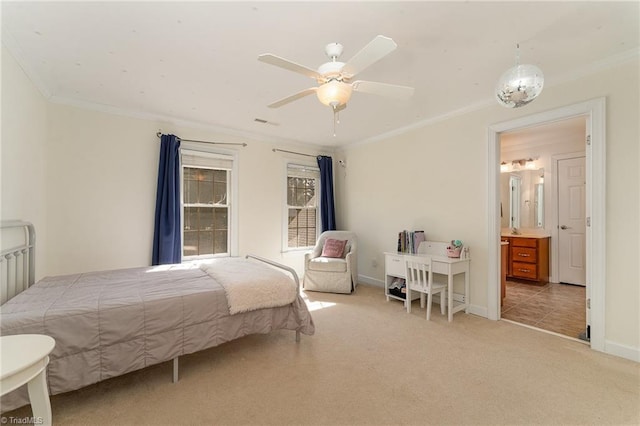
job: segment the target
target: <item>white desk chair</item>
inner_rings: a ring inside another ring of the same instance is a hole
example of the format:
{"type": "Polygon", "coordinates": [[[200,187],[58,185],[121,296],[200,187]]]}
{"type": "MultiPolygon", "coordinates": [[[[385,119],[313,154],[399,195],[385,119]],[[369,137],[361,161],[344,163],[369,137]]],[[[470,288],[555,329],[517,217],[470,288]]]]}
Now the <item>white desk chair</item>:
{"type": "Polygon", "coordinates": [[[435,293],[440,293],[440,300],[441,314],[445,315],[445,297],[447,285],[443,284],[434,283],[433,278],[432,261],[431,257],[426,256],[424,257],[417,257],[407,258],[405,262],[406,272],[406,300],[407,312],[411,313],[411,291],[415,291],[420,292],[420,299],[421,307],[424,308],[425,302],[425,295],[427,295],[427,304],[426,319],[430,320],[432,300],[435,293]]]}

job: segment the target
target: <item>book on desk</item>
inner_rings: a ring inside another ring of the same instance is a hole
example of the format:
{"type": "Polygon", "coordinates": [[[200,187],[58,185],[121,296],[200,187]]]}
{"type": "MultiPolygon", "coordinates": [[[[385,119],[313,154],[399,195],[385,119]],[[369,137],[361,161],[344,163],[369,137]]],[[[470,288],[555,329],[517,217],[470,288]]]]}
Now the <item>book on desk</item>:
{"type": "Polygon", "coordinates": [[[426,240],[425,231],[409,231],[405,230],[398,233],[397,251],[400,253],[407,253],[414,254],[418,253],[419,245],[426,240]]]}

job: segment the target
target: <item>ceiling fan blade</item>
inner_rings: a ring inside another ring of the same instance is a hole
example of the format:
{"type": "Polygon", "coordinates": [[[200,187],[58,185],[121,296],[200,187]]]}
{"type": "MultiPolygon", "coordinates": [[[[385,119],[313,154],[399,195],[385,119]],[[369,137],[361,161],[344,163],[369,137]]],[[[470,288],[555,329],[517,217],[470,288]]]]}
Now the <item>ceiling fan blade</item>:
{"type": "Polygon", "coordinates": [[[415,90],[413,87],[403,86],[383,83],[359,80],[352,83],[352,87],[354,91],[367,93],[399,99],[407,99],[411,97],[415,90]]]}
{"type": "Polygon", "coordinates": [[[317,71],[290,61],[280,57],[268,53],[266,54],[262,54],[258,56],[258,60],[263,62],[283,68],[292,71],[305,75],[311,78],[317,79],[322,77],[317,71]]]}
{"type": "Polygon", "coordinates": [[[384,57],[396,49],[397,45],[392,39],[381,35],[378,35],[346,63],[343,68],[343,73],[353,76],[362,71],[366,68],[384,57]]]}
{"type": "Polygon", "coordinates": [[[309,95],[317,91],[317,87],[313,87],[304,90],[292,95],[277,101],[268,105],[269,108],[277,108],[294,101],[301,98],[309,95]]]}

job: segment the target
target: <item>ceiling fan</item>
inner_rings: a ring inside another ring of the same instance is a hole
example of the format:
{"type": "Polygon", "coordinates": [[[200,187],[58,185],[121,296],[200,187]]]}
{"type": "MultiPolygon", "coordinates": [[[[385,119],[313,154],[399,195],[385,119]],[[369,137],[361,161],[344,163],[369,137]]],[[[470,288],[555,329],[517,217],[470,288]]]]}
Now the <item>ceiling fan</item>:
{"type": "Polygon", "coordinates": [[[353,91],[404,99],[411,97],[415,89],[411,87],[376,82],[359,80],[352,81],[353,77],[357,74],[395,50],[397,45],[392,39],[379,34],[346,63],[338,61],[343,51],[343,46],[338,43],[330,43],[325,48],[325,52],[331,60],[323,64],[316,70],[307,67],[269,53],[259,55],[257,60],[305,75],[316,80],[319,86],[309,88],[272,103],[268,107],[277,108],[314,93],[315,93],[322,104],[332,107],[334,114],[345,108],[353,91]]]}

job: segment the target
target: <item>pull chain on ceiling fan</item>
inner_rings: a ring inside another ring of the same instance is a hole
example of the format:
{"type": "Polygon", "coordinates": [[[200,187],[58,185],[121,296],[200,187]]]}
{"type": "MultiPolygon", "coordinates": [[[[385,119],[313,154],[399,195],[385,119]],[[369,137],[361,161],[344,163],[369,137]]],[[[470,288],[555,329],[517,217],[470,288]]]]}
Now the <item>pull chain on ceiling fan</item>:
{"type": "Polygon", "coordinates": [[[306,89],[267,105],[271,108],[277,108],[309,95],[315,93],[321,103],[332,108],[334,115],[334,137],[336,123],[340,123],[338,113],[345,108],[353,92],[361,92],[401,99],[407,99],[413,95],[415,89],[411,87],[361,80],[352,81],[354,76],[390,53],[397,48],[397,44],[390,38],[378,35],[346,63],[338,61],[343,51],[343,46],[338,43],[330,43],[324,49],[331,61],[325,63],[315,70],[269,53],[259,55],[257,60],[305,75],[316,80],[319,86],[306,89]]]}

